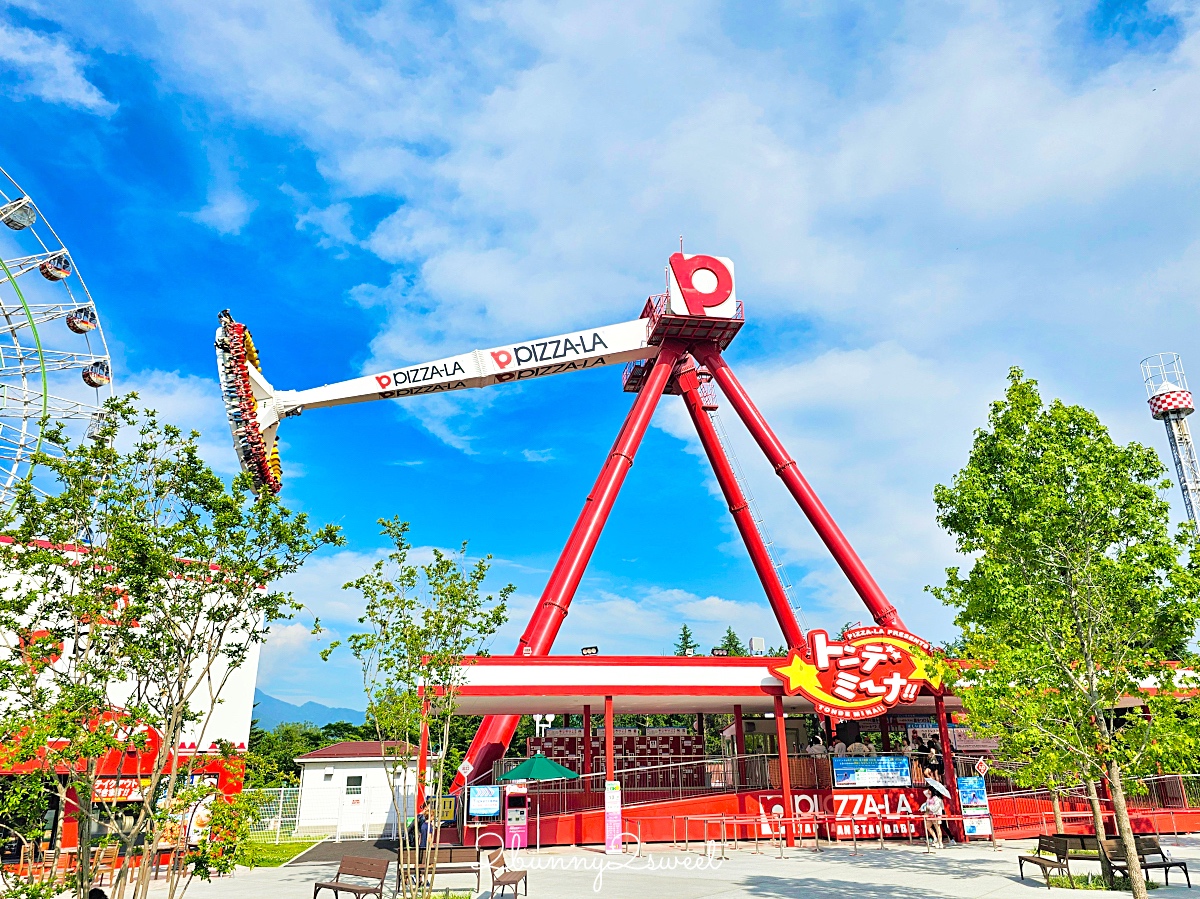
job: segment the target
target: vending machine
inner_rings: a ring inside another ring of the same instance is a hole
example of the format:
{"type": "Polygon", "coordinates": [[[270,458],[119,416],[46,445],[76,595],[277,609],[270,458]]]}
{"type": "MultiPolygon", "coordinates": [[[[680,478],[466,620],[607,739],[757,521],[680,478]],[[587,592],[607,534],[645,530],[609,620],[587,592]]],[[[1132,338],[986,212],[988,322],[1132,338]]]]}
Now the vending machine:
{"type": "Polygon", "coordinates": [[[505,802],[504,839],[505,847],[509,849],[525,849],[528,845],[528,791],[526,783],[513,783],[505,786],[505,802]]]}

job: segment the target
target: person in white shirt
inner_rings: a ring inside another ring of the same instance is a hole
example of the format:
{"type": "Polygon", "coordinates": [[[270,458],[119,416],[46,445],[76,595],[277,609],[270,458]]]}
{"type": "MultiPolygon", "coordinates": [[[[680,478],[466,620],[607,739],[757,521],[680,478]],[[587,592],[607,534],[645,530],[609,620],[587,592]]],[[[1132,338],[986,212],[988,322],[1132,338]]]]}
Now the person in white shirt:
{"type": "Polygon", "coordinates": [[[926,838],[936,848],[943,848],[941,828],[942,817],[946,808],[942,798],[927,787],[923,792],[927,800],[918,808],[924,817],[924,823],[926,838]]]}
{"type": "Polygon", "coordinates": [[[832,751],[834,756],[845,756],[847,751],[847,746],[839,737],[835,743],[834,743],[832,751]]]}
{"type": "Polygon", "coordinates": [[[851,756],[868,756],[868,750],[866,745],[860,741],[856,741],[847,747],[847,754],[851,756]]]}
{"type": "Polygon", "coordinates": [[[827,754],[826,748],[819,737],[818,737],[815,743],[814,743],[808,747],[807,751],[810,755],[817,756],[823,756],[827,754]]]}

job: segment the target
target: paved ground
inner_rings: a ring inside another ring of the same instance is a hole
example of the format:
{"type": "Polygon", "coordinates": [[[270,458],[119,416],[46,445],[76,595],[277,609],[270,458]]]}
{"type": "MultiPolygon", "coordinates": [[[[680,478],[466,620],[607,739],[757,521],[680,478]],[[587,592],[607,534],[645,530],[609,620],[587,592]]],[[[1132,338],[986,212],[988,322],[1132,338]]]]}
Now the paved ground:
{"type": "Polygon", "coordinates": [[[378,840],[373,842],[351,841],[336,843],[330,840],[315,845],[288,864],[319,864],[323,863],[336,864],[346,855],[362,857],[395,859],[399,843],[393,840],[386,841],[378,840]]]}
{"type": "MultiPolygon", "coordinates": [[[[570,897],[594,895],[618,899],[791,899],[808,896],[836,899],[1032,899],[1048,894],[1041,880],[1017,880],[1017,855],[1031,847],[1031,842],[1008,842],[996,853],[986,844],[950,848],[927,855],[920,848],[889,844],[885,851],[865,844],[856,857],[848,848],[829,849],[819,854],[806,850],[788,850],[783,860],[772,854],[753,855],[749,849],[729,850],[727,860],[706,859],[701,853],[654,847],[643,856],[608,856],[590,849],[562,848],[521,855],[519,865],[529,869],[530,897],[570,897]]],[[[329,878],[336,869],[336,864],[300,860],[285,867],[244,872],[206,884],[193,882],[188,899],[310,899],[313,881],[329,878]]],[[[1200,876],[1200,837],[1162,840],[1174,857],[1190,861],[1192,871],[1200,876]]],[[[1153,899],[1200,899],[1200,882],[1194,894],[1172,877],[1172,885],[1152,891],[1153,899]]],[[[453,875],[438,877],[437,886],[465,891],[473,890],[475,878],[453,875]]],[[[1086,896],[1118,895],[1095,892],[1070,894],[1076,899],[1086,896]]],[[[486,871],[481,896],[490,899],[486,871]]],[[[1050,892],[1063,899],[1069,891],[1056,889],[1050,892]]],[[[360,844],[341,844],[341,848],[364,847],[360,844]]]]}

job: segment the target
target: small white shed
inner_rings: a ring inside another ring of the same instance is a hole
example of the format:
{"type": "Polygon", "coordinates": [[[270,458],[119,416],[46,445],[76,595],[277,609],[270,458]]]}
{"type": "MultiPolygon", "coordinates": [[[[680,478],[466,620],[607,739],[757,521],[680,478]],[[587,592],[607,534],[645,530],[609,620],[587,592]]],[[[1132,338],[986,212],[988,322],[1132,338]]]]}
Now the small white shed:
{"type": "Polygon", "coordinates": [[[409,754],[401,742],[346,741],[319,749],[294,759],[301,769],[299,803],[296,828],[296,835],[331,835],[340,839],[397,838],[397,807],[402,820],[415,815],[417,752],[414,746],[409,754]],[[397,746],[412,759],[406,764],[392,755],[397,746]]]}

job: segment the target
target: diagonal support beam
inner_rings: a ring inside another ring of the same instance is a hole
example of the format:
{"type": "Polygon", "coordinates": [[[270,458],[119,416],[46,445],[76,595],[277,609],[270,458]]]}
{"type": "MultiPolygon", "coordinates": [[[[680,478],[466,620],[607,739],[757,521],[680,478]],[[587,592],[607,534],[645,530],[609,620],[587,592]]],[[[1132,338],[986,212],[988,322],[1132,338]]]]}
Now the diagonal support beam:
{"type": "Polygon", "coordinates": [[[877,623],[882,626],[905,627],[898,612],[890,602],[809,484],[723,358],[715,345],[705,344],[692,347],[692,353],[709,371],[809,520],[877,623]]]}
{"type": "Polygon", "coordinates": [[[715,427],[704,405],[699,389],[699,381],[694,364],[689,360],[686,367],[678,373],[678,382],[684,401],[742,539],[779,624],[788,647],[801,647],[804,640],[804,635],[796,620],[790,603],[755,522],[748,503],[720,441],[715,427]]]}
{"type": "MultiPolygon", "coordinates": [[[[685,347],[677,341],[666,339],[635,401],[547,583],[538,606],[519,642],[515,655],[545,655],[549,653],[615,501],[675,365],[685,352],[685,347]]],[[[483,720],[450,787],[451,793],[459,792],[475,772],[484,772],[506,752],[519,720],[517,715],[488,715],[483,720]]]]}

